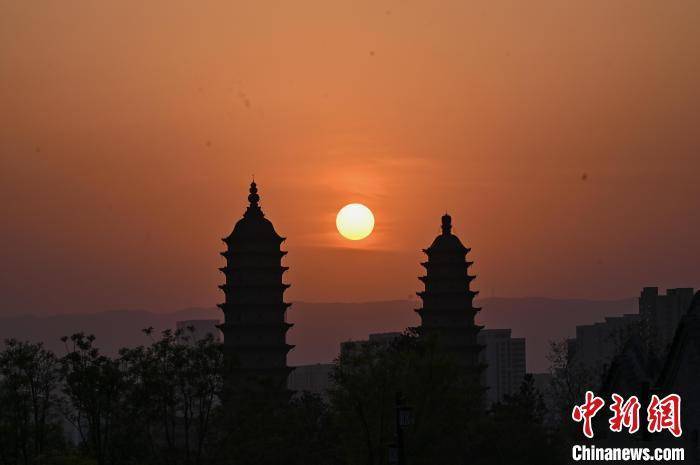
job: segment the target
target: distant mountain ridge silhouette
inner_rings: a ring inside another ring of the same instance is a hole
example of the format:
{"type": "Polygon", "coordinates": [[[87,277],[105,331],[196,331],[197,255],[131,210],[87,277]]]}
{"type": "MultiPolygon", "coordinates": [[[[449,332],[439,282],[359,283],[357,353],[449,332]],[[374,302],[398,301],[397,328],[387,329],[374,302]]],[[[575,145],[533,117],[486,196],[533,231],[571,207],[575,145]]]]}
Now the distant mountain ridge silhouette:
{"type": "MultiPolygon", "coordinates": [[[[418,318],[413,309],[420,305],[414,299],[352,303],[329,303],[295,302],[288,315],[288,320],[296,324],[289,333],[289,343],[297,346],[289,355],[289,365],[329,362],[336,358],[340,342],[353,339],[365,339],[369,333],[399,331],[418,324],[418,318]]],[[[528,372],[541,372],[547,369],[546,354],[549,341],[575,336],[575,326],[602,321],[605,317],[637,312],[637,299],[603,300],[537,298],[508,298],[492,297],[479,299],[476,303],[484,309],[477,318],[477,322],[489,328],[513,328],[513,337],[527,337],[528,372]]],[[[218,308],[188,308],[168,313],[158,313],[145,310],[113,310],[95,313],[40,316],[31,315],[0,317],[0,339],[14,338],[22,340],[40,341],[60,356],[66,351],[60,337],[82,331],[96,336],[99,347],[108,355],[115,355],[120,347],[148,344],[150,339],[140,330],[151,326],[157,331],[175,328],[175,321],[197,319],[224,319],[218,308]]]]}

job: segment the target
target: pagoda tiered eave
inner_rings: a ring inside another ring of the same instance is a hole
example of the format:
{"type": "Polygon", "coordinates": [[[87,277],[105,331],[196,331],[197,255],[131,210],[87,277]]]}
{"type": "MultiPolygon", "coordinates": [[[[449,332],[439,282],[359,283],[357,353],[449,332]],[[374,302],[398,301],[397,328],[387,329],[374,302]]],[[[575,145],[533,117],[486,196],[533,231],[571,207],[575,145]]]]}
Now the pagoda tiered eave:
{"type": "Polygon", "coordinates": [[[426,309],[425,307],[414,309],[414,311],[420,316],[424,318],[426,314],[433,315],[439,315],[449,317],[453,315],[462,313],[466,312],[466,316],[467,315],[473,318],[475,316],[481,311],[481,308],[475,307],[470,307],[466,305],[450,308],[442,307],[426,309]]]}
{"type": "Polygon", "coordinates": [[[280,258],[284,257],[289,252],[280,250],[235,250],[237,251],[229,250],[220,252],[220,255],[227,259],[230,259],[238,257],[262,257],[264,256],[280,258]]]}
{"type": "Polygon", "coordinates": [[[286,311],[294,304],[289,302],[273,303],[244,303],[227,302],[221,303],[216,305],[225,312],[228,310],[255,308],[259,311],[286,311]]]}
{"type": "Polygon", "coordinates": [[[218,328],[223,331],[230,330],[243,329],[251,327],[258,329],[283,329],[285,332],[294,326],[294,324],[285,322],[281,323],[255,322],[228,322],[217,325],[218,328]]]}
{"type": "MultiPolygon", "coordinates": [[[[438,253],[442,253],[442,251],[439,251],[435,245],[431,245],[430,247],[423,249],[422,250],[423,253],[429,256],[430,256],[437,251],[438,253]]],[[[462,245],[462,246],[457,249],[458,252],[465,255],[471,252],[471,248],[466,247],[462,245]]]]}
{"type": "Polygon", "coordinates": [[[467,288],[463,290],[452,290],[430,291],[419,291],[415,294],[423,299],[440,298],[448,298],[463,297],[467,298],[472,299],[478,295],[480,291],[472,291],[467,288]]]}
{"type": "Polygon", "coordinates": [[[282,283],[282,284],[251,283],[245,284],[241,283],[233,282],[234,283],[222,284],[217,287],[225,292],[229,292],[235,290],[260,289],[280,290],[283,292],[291,286],[291,284],[282,283]]]}
{"type": "Polygon", "coordinates": [[[444,270],[449,268],[468,269],[474,263],[469,261],[459,261],[455,260],[445,261],[437,261],[429,260],[427,261],[420,262],[420,265],[428,270],[432,269],[437,270],[444,270]]]}
{"type": "MultiPolygon", "coordinates": [[[[468,275],[465,269],[465,274],[458,279],[454,278],[451,278],[453,282],[462,282],[463,280],[467,280],[467,284],[474,280],[478,276],[474,275],[468,275]]],[[[428,284],[433,281],[442,281],[433,276],[424,275],[417,278],[425,284],[428,284]]]]}
{"type": "MultiPolygon", "coordinates": [[[[230,235],[221,239],[223,243],[230,244],[235,244],[240,238],[235,236],[233,232],[230,235]]],[[[285,240],[286,242],[286,238],[278,235],[273,235],[275,236],[265,238],[264,240],[259,240],[256,242],[265,243],[267,240],[272,239],[276,240],[281,245],[285,240]]],[[[251,242],[249,239],[247,242],[251,242]]]]}
{"type": "Polygon", "coordinates": [[[258,265],[254,266],[246,265],[242,266],[238,264],[234,267],[228,265],[223,267],[218,268],[219,271],[225,274],[233,273],[243,271],[250,271],[254,270],[263,271],[274,271],[276,270],[282,273],[286,272],[290,268],[286,266],[272,265],[258,265]]]}
{"type": "Polygon", "coordinates": [[[245,351],[256,352],[263,351],[268,353],[272,352],[272,353],[281,351],[287,353],[293,349],[296,345],[284,344],[282,345],[274,343],[249,343],[239,344],[235,342],[230,342],[227,346],[227,348],[236,350],[237,351],[245,351]]]}

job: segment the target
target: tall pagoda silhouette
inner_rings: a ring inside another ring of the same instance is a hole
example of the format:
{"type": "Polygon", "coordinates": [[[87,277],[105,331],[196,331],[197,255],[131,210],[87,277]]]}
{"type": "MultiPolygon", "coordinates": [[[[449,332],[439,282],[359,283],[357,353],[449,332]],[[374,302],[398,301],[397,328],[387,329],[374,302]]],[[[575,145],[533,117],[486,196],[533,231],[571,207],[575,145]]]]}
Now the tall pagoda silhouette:
{"type": "Polygon", "coordinates": [[[479,292],[470,290],[470,285],[475,276],[470,275],[468,269],[473,263],[465,259],[470,249],[464,246],[458,237],[451,233],[452,226],[450,215],[446,214],[442,217],[442,232],[424,252],[429,259],[421,264],[426,270],[426,275],[418,278],[425,284],[425,290],[417,293],[423,303],[422,308],[416,310],[421,319],[419,334],[436,336],[440,345],[454,356],[457,362],[465,369],[475,382],[479,382],[479,375],[483,367],[479,362],[479,353],[482,348],[477,342],[477,334],[483,327],[475,324],[474,319],[480,308],[473,307],[473,299],[479,292]]]}
{"type": "Polygon", "coordinates": [[[236,224],[230,235],[223,240],[228,249],[220,254],[226,259],[226,266],[219,269],[225,274],[225,283],[220,286],[225,295],[225,302],[218,305],[224,312],[224,322],[220,327],[224,336],[224,350],[227,367],[225,382],[226,391],[271,389],[286,392],[288,376],[292,369],[287,366],[287,353],[294,347],[286,343],[286,333],[293,325],[285,321],[285,312],[292,305],[283,301],[284,291],[291,285],[283,283],[283,274],[289,268],[281,265],[281,261],[287,252],[281,250],[281,244],[286,239],[278,235],[270,221],[266,218],[258,203],[260,199],[256,183],[252,181],[248,198],[250,203],[241,219],[236,224]]]}

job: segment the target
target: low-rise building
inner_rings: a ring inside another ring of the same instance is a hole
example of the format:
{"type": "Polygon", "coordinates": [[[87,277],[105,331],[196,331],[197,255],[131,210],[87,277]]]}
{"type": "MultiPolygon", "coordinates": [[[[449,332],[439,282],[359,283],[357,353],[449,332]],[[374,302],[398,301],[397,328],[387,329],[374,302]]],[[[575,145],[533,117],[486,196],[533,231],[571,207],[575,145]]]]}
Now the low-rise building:
{"type": "Polygon", "coordinates": [[[322,397],[326,399],[327,391],[332,385],[332,380],[331,376],[334,364],[330,363],[328,364],[319,364],[296,366],[290,374],[288,378],[288,389],[297,393],[302,393],[306,392],[320,395],[322,397]]]}

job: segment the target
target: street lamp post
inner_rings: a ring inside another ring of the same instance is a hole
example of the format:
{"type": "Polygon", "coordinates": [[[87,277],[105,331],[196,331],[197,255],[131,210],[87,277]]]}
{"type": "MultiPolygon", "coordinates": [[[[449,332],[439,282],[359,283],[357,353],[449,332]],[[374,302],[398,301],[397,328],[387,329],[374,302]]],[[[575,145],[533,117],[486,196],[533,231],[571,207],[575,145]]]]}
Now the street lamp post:
{"type": "Polygon", "coordinates": [[[413,414],[412,409],[403,403],[403,398],[400,392],[397,390],[395,401],[395,415],[396,437],[395,443],[389,446],[389,463],[397,465],[406,465],[405,449],[404,444],[404,430],[413,423],[413,414]]]}

